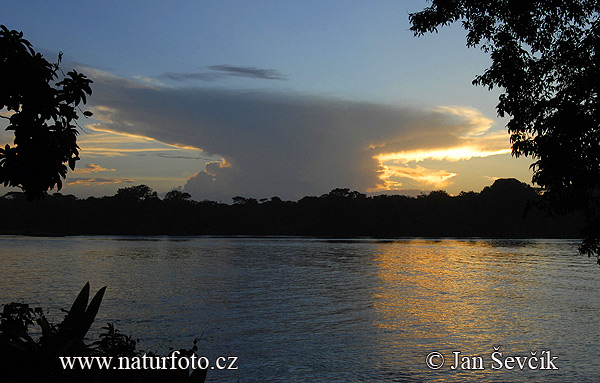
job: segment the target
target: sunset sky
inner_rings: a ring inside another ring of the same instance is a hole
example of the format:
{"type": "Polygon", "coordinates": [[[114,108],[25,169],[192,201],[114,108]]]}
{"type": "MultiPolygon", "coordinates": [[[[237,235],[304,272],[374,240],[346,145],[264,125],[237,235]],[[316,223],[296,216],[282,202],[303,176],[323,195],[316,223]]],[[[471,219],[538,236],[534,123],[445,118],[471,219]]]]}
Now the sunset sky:
{"type": "MultiPolygon", "coordinates": [[[[59,51],[64,52],[62,70],[78,69],[93,80],[93,93],[86,108],[94,112],[93,118],[80,120],[81,159],[75,172],[70,172],[61,193],[80,197],[112,195],[120,188],[144,183],[160,193],[179,188],[196,198],[231,202],[231,196],[298,198],[307,195],[321,195],[339,186],[370,193],[444,189],[450,193],[480,190],[498,178],[513,177],[529,182],[531,158],[512,158],[505,120],[497,119],[495,109],[499,92],[473,86],[470,82],[489,65],[489,57],[479,50],[465,47],[465,33],[458,25],[442,29],[439,34],[416,38],[409,30],[408,14],[428,6],[424,0],[396,1],[171,1],[131,1],[61,2],[9,0],[3,3],[1,24],[20,31],[50,61],[55,61],[59,51]]],[[[12,144],[12,136],[2,129],[0,141],[12,144]]]]}

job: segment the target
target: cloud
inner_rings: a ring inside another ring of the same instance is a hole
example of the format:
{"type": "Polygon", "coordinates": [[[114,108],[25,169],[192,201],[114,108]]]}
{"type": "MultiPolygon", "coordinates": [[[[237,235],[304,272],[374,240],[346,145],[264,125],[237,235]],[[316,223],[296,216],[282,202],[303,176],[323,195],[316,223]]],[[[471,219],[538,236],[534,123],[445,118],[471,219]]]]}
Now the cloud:
{"type": "Polygon", "coordinates": [[[485,176],[483,176],[484,178],[488,180],[492,183],[501,178],[501,177],[485,176]]]}
{"type": "Polygon", "coordinates": [[[15,112],[14,110],[8,110],[3,108],[3,109],[0,110],[0,116],[5,119],[7,119],[12,116],[15,112]]]}
{"type": "Polygon", "coordinates": [[[205,72],[193,73],[168,72],[160,75],[159,78],[175,81],[180,81],[178,82],[192,80],[210,81],[214,81],[220,79],[224,77],[221,73],[207,73],[205,72]]]}
{"type": "Polygon", "coordinates": [[[121,157],[131,155],[148,155],[166,158],[184,158],[202,159],[206,158],[196,156],[200,150],[198,148],[181,144],[168,144],[146,136],[108,129],[106,128],[118,124],[110,118],[115,111],[105,107],[91,107],[95,114],[95,119],[101,121],[100,123],[91,123],[87,125],[85,134],[81,135],[78,141],[81,151],[82,156],[88,158],[121,157]]]}
{"type": "Polygon", "coordinates": [[[109,171],[115,171],[115,169],[111,169],[105,168],[99,165],[91,164],[91,163],[81,168],[75,169],[75,173],[80,174],[85,174],[102,172],[109,171]]]}
{"type": "Polygon", "coordinates": [[[157,78],[145,76],[137,75],[139,76],[134,76],[134,78],[143,82],[145,82],[152,85],[162,86],[166,85],[164,83],[157,78]]]}
{"type": "Polygon", "coordinates": [[[429,159],[438,160],[445,160],[454,162],[464,160],[468,160],[474,157],[486,157],[494,155],[506,154],[511,153],[511,149],[507,148],[488,150],[480,146],[473,146],[469,145],[450,148],[431,149],[427,150],[420,149],[394,153],[387,153],[376,156],[382,161],[392,161],[400,163],[419,162],[429,159]]]}
{"type": "Polygon", "coordinates": [[[254,67],[239,66],[223,65],[215,65],[209,67],[210,69],[221,72],[229,76],[244,77],[254,78],[258,79],[279,80],[284,80],[287,78],[281,74],[277,70],[271,69],[261,69],[254,67]]]}
{"type": "Polygon", "coordinates": [[[167,159],[177,159],[194,160],[198,160],[209,161],[213,160],[207,157],[198,156],[194,156],[188,155],[190,156],[180,155],[172,155],[165,153],[138,153],[137,156],[154,156],[167,159]]]}
{"type": "Polygon", "coordinates": [[[188,192],[193,193],[199,199],[219,200],[223,202],[228,202],[231,197],[241,194],[245,194],[240,185],[236,181],[239,175],[224,158],[222,161],[213,161],[209,162],[205,165],[205,169],[200,171],[189,178],[184,188],[188,192]]]}
{"type": "Polygon", "coordinates": [[[407,178],[438,189],[443,188],[451,184],[451,178],[455,177],[458,174],[442,170],[430,170],[416,164],[414,167],[406,166],[386,166],[386,176],[385,174],[386,185],[385,190],[398,190],[399,186],[402,186],[397,181],[393,181],[394,178],[407,178]]]}
{"type": "Polygon", "coordinates": [[[122,178],[87,178],[67,177],[67,184],[69,185],[90,186],[94,185],[98,186],[100,185],[111,184],[126,183],[130,184],[136,181],[132,179],[122,178]]]}
{"type": "Polygon", "coordinates": [[[94,97],[90,98],[93,106],[109,111],[103,118],[98,129],[139,137],[146,137],[170,145],[178,145],[202,149],[207,156],[223,159],[208,163],[186,182],[184,189],[198,199],[230,200],[232,196],[298,198],[307,195],[319,195],[339,186],[361,191],[387,189],[394,186],[390,182],[400,183],[399,176],[419,180],[423,186],[442,185],[453,177],[453,171],[428,172],[414,164],[426,158],[446,159],[493,155],[508,150],[508,136],[489,132],[492,122],[475,109],[458,107],[426,108],[410,105],[391,105],[343,100],[299,94],[264,91],[241,91],[207,88],[189,88],[159,87],[100,73],[94,80],[94,97]],[[395,166],[409,166],[412,170],[401,170],[395,166]],[[384,156],[401,153],[404,157],[384,156]]]}
{"type": "Polygon", "coordinates": [[[287,80],[287,78],[278,71],[274,69],[262,69],[254,67],[244,66],[220,65],[214,65],[207,68],[214,72],[167,72],[162,74],[156,79],[143,76],[136,76],[136,78],[151,84],[161,85],[160,79],[182,82],[191,80],[208,81],[214,81],[229,77],[240,77],[256,79],[271,80],[287,80]]]}

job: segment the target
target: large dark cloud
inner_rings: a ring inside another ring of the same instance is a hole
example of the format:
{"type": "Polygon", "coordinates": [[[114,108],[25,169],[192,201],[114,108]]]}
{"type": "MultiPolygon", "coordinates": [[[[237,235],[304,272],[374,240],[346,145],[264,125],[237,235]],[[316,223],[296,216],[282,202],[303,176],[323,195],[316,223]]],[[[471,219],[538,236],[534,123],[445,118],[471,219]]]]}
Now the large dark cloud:
{"type": "Polygon", "coordinates": [[[197,199],[219,199],[227,201],[233,196],[268,197],[277,195],[283,198],[296,198],[306,195],[318,195],[337,187],[347,187],[357,190],[367,190],[381,184],[379,176],[383,170],[379,161],[372,157],[380,153],[421,148],[442,148],[460,144],[474,127],[471,119],[441,109],[433,110],[413,106],[389,105],[348,101],[304,95],[263,91],[239,91],[205,88],[183,88],[153,87],[89,69],[86,72],[94,79],[93,105],[105,107],[95,115],[103,120],[107,129],[152,137],[165,143],[197,146],[210,154],[224,157],[226,163],[211,163],[188,181],[184,188],[197,199]]]}
{"type": "Polygon", "coordinates": [[[163,79],[181,82],[190,80],[213,81],[223,78],[221,74],[217,73],[203,72],[188,73],[174,72],[166,72],[157,77],[163,79]]]}
{"type": "Polygon", "coordinates": [[[244,77],[273,80],[285,80],[286,78],[276,70],[272,69],[262,69],[254,67],[239,66],[225,65],[215,65],[209,67],[210,69],[221,72],[229,76],[244,77]]]}
{"type": "Polygon", "coordinates": [[[274,69],[264,69],[253,67],[225,65],[216,65],[207,67],[214,72],[195,72],[191,73],[173,72],[162,73],[158,78],[161,79],[182,82],[191,80],[210,81],[214,81],[228,77],[241,77],[268,80],[286,80],[286,77],[274,69]]]}

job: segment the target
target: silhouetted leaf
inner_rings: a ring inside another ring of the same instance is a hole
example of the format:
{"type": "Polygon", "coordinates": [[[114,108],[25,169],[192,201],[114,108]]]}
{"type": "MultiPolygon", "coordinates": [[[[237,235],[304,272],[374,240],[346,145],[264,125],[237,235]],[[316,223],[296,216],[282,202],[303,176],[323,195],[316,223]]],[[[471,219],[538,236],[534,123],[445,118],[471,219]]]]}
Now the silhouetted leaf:
{"type": "Polygon", "coordinates": [[[85,316],[85,320],[83,324],[83,329],[85,329],[85,334],[89,330],[99,310],[104,294],[106,290],[107,286],[104,286],[96,293],[89,305],[86,311],[85,316]]]}

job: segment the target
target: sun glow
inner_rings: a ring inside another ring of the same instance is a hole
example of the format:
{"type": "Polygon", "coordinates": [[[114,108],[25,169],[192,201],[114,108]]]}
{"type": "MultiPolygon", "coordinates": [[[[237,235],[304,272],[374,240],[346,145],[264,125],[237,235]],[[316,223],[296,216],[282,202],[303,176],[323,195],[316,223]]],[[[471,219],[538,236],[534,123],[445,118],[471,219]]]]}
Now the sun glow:
{"type": "Polygon", "coordinates": [[[382,162],[393,161],[396,163],[401,163],[420,162],[427,159],[452,161],[453,162],[464,160],[468,160],[474,157],[486,157],[494,155],[506,154],[511,153],[511,149],[483,150],[471,146],[462,147],[430,150],[418,150],[381,154],[373,157],[382,162]]]}
{"type": "Polygon", "coordinates": [[[373,192],[385,190],[401,190],[402,183],[398,180],[403,178],[412,180],[427,187],[442,188],[446,187],[452,184],[452,178],[458,174],[447,170],[435,170],[429,169],[416,164],[428,160],[456,162],[467,160],[477,157],[485,157],[510,153],[512,149],[503,149],[489,150],[478,148],[475,146],[464,146],[460,147],[429,150],[422,149],[391,153],[385,153],[374,156],[373,158],[379,161],[380,167],[379,178],[382,182],[375,188],[369,191],[373,192]]]}
{"type": "Polygon", "coordinates": [[[74,173],[81,174],[86,174],[102,172],[111,172],[116,170],[117,169],[113,169],[105,168],[99,165],[93,164],[89,164],[85,166],[86,167],[76,169],[75,168],[74,173]]]}
{"type": "Polygon", "coordinates": [[[195,155],[202,150],[194,146],[178,144],[168,144],[152,138],[141,135],[119,132],[107,129],[101,124],[88,124],[86,133],[80,136],[79,144],[84,154],[90,158],[124,156],[139,153],[166,152],[177,152],[183,155],[195,155]]]}
{"type": "Polygon", "coordinates": [[[401,190],[403,183],[397,180],[399,178],[407,178],[425,185],[429,187],[442,188],[451,184],[451,179],[458,174],[442,170],[431,170],[421,166],[417,165],[413,167],[409,166],[389,165],[382,164],[382,170],[379,177],[382,182],[375,188],[366,191],[370,192],[374,192],[386,190],[389,191],[401,190]]]}
{"type": "Polygon", "coordinates": [[[111,179],[107,178],[89,178],[85,179],[72,179],[66,182],[70,186],[74,185],[83,186],[92,186],[90,185],[99,186],[109,184],[129,183],[134,183],[135,181],[134,179],[124,178],[111,179]]]}

